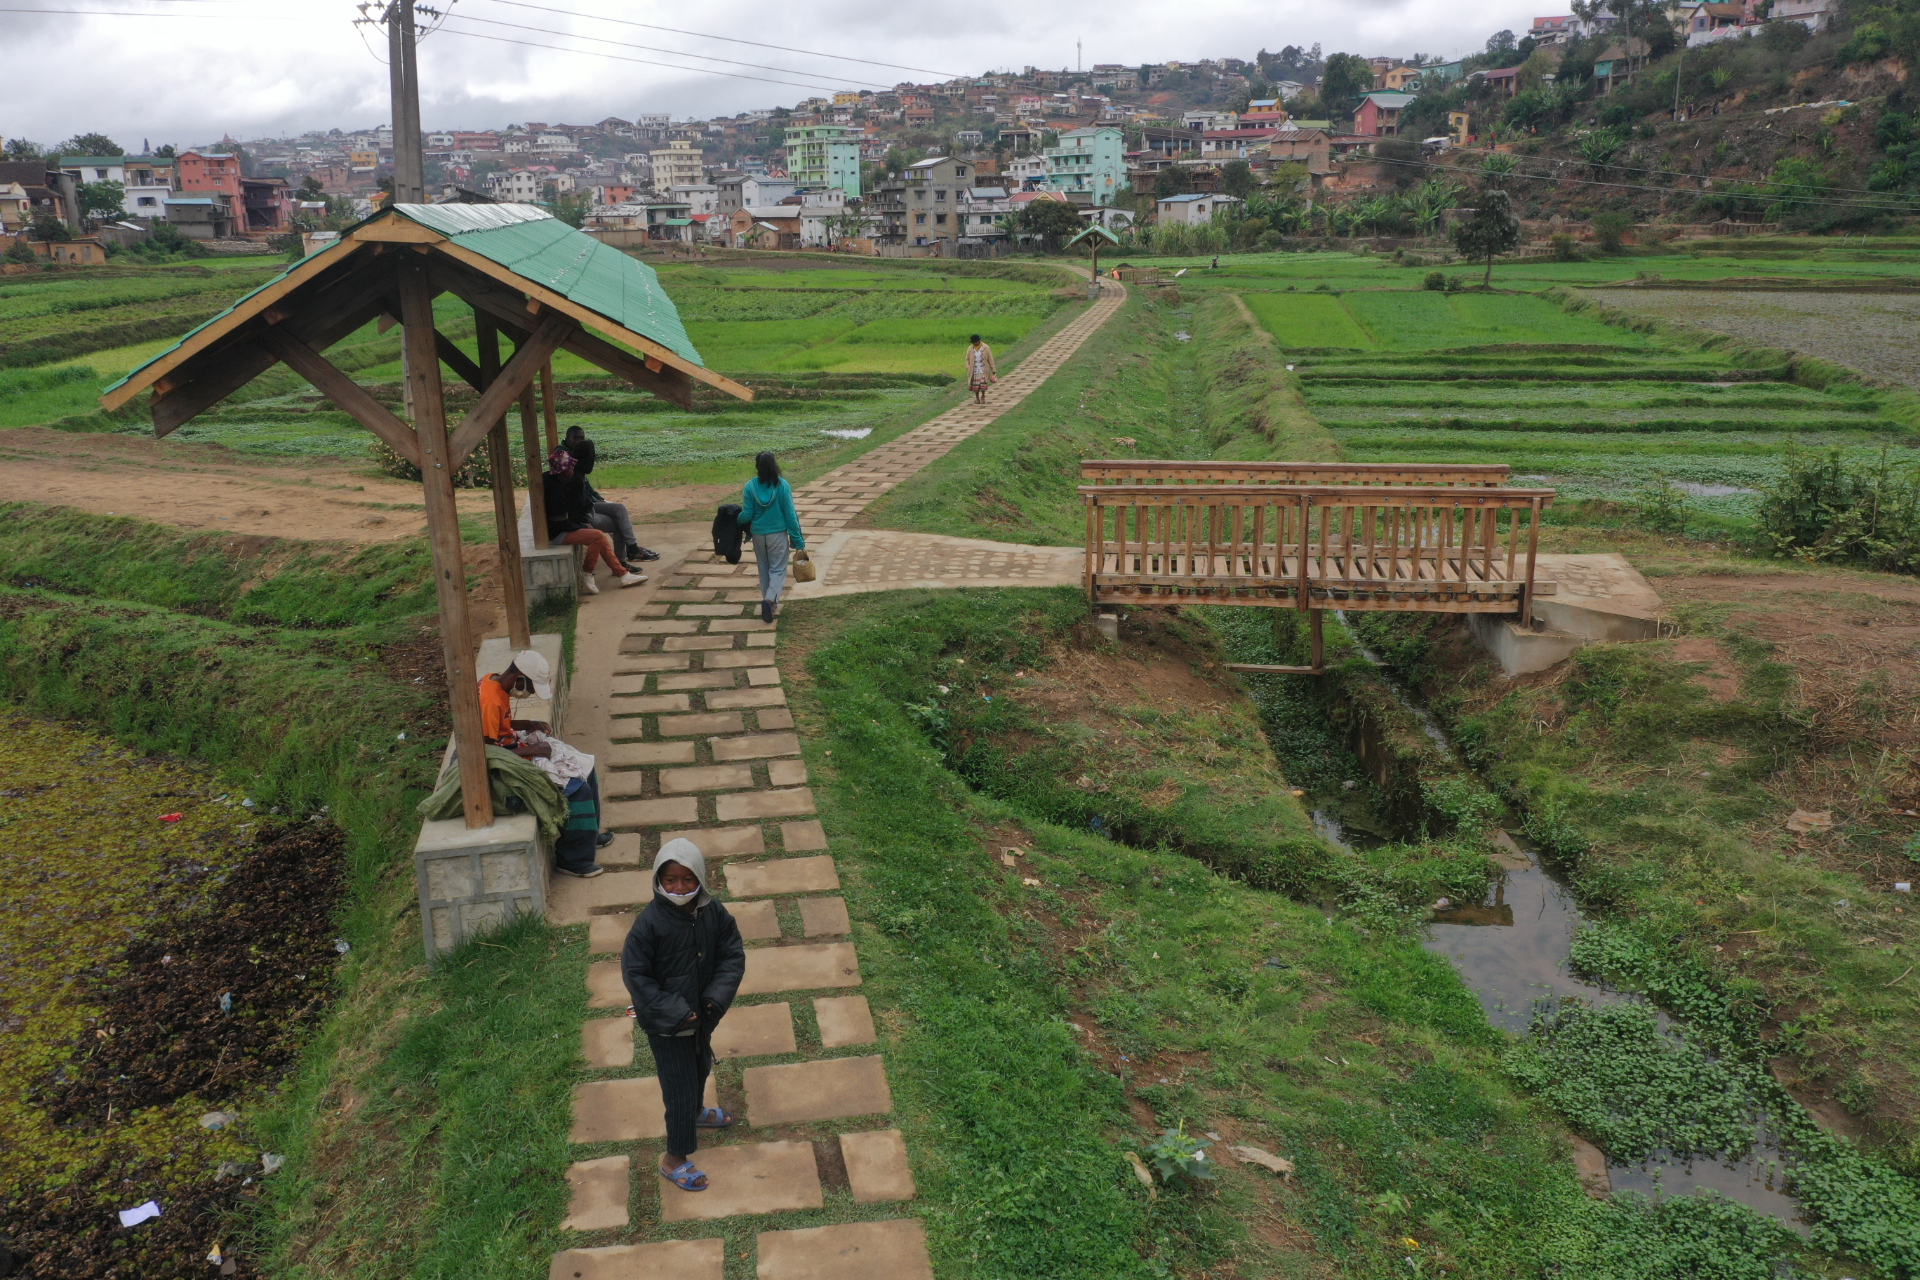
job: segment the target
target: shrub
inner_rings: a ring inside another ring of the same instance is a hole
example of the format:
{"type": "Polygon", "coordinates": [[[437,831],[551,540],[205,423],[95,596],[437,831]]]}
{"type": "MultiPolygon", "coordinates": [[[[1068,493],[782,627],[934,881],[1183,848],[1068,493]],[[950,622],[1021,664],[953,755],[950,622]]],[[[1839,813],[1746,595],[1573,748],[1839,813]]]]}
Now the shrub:
{"type": "Polygon", "coordinates": [[[1877,22],[1863,22],[1855,27],[1852,35],[1839,52],[1838,57],[1841,62],[1872,61],[1882,57],[1890,50],[1892,41],[1884,27],[1877,22]]]}
{"type": "Polygon", "coordinates": [[[1616,253],[1622,251],[1624,234],[1634,226],[1630,216],[1616,212],[1604,212],[1595,215],[1591,221],[1598,242],[1603,252],[1616,253]]]}
{"type": "MultiPolygon", "coordinates": [[[[419,468],[396,452],[383,441],[376,438],[369,444],[368,454],[378,472],[403,480],[418,482],[422,477],[419,468]]],[[[454,487],[475,489],[492,487],[492,478],[488,451],[483,441],[454,474],[454,487]]],[[[526,462],[516,454],[513,458],[514,483],[519,487],[526,484],[526,462]]]]}
{"type": "Polygon", "coordinates": [[[1885,571],[1920,575],[1920,465],[1892,463],[1884,452],[1876,465],[1849,465],[1839,448],[1811,457],[1790,446],[1783,477],[1765,488],[1755,508],[1761,541],[1772,552],[1806,560],[1854,562],[1885,571]]]}
{"type": "Polygon", "coordinates": [[[1446,280],[1444,274],[1439,271],[1431,271],[1426,274],[1423,280],[1423,288],[1432,291],[1444,291],[1446,287],[1446,280]]]}
{"type": "Polygon", "coordinates": [[[1673,483],[1670,478],[1661,476],[1644,489],[1638,520],[1640,526],[1656,533],[1679,536],[1684,534],[1688,512],[1686,492],[1673,483]]]}
{"type": "Polygon", "coordinates": [[[1556,233],[1549,237],[1555,261],[1562,262],[1571,262],[1579,259],[1574,237],[1566,233],[1556,233]]]}

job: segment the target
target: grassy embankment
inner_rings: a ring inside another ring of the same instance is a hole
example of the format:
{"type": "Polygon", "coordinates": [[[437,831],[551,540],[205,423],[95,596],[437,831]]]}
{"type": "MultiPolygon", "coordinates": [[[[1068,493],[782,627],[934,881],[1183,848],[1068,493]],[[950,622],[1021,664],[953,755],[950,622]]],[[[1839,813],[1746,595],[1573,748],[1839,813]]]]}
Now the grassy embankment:
{"type": "MultiPolygon", "coordinates": [[[[1285,796],[1256,714],[1219,666],[1218,638],[1196,621],[1151,622],[1114,647],[1091,637],[1073,591],[855,596],[791,608],[786,641],[808,664],[793,690],[816,789],[857,926],[867,990],[888,1017],[886,1049],[940,1272],[989,1276],[1406,1275],[1766,1276],[1796,1249],[1791,1234],[1719,1201],[1683,1199],[1659,1207],[1589,1200],[1580,1189],[1556,1119],[1517,1088],[1502,1064],[1503,1043],[1449,967],[1393,924],[1392,910],[1329,913],[1316,899],[1374,885],[1384,909],[1422,899],[1478,858],[1465,844],[1403,846],[1356,866],[1318,846],[1304,813],[1285,796]],[[1124,1153],[1146,1151],[1162,1129],[1180,1130],[1212,1145],[1217,1179],[1138,1186],[1124,1153]],[[1220,1152],[1242,1142],[1294,1161],[1288,1180],[1220,1152]]],[[[1344,753],[1322,740],[1329,768],[1344,753]]]]}
{"type": "MultiPolygon", "coordinates": [[[[1796,894],[1784,923],[1770,914],[1780,894],[1753,892],[1747,848],[1761,829],[1771,834],[1792,804],[1793,776],[1833,767],[1845,749],[1815,755],[1787,726],[1806,711],[1779,704],[1722,714],[1730,732],[1766,738],[1764,750],[1749,741],[1736,758],[1750,775],[1748,802],[1729,806],[1722,794],[1728,742],[1712,746],[1709,777],[1696,786],[1685,760],[1702,752],[1696,720],[1677,703],[1635,715],[1636,732],[1659,742],[1661,785],[1675,788],[1669,797],[1647,790],[1646,766],[1632,758],[1649,747],[1637,739],[1616,758],[1590,740],[1596,729],[1591,716],[1573,717],[1571,737],[1523,734],[1516,727],[1533,721],[1527,692],[1508,699],[1493,750],[1514,753],[1515,764],[1492,775],[1551,848],[1555,822],[1570,812],[1552,799],[1561,790],[1580,799],[1581,821],[1600,822],[1594,848],[1611,840],[1622,852],[1615,888],[1594,898],[1626,923],[1633,939],[1663,937],[1685,916],[1689,941],[1678,955],[1653,951],[1668,962],[1655,977],[1645,954],[1634,961],[1636,983],[1656,987],[1663,997],[1706,1014],[1736,1006],[1755,991],[1750,976],[1719,956],[1749,949],[1717,941],[1733,930],[1730,919],[1711,940],[1726,949],[1702,963],[1698,921],[1738,915],[1740,928],[1771,930],[1773,998],[1795,1036],[1812,1035],[1818,1046],[1802,1065],[1842,1080],[1865,1074],[1848,1096],[1889,1123],[1887,1149],[1902,1165],[1908,1162],[1902,1099],[1908,1096],[1905,1037],[1884,1034],[1887,1018],[1905,1006],[1897,989],[1910,939],[1861,957],[1853,933],[1879,934],[1904,920],[1888,907],[1861,907],[1852,929],[1836,929],[1832,903],[1869,901],[1857,868],[1850,881],[1833,881],[1782,858],[1764,880],[1796,894]],[[1629,784],[1601,780],[1621,769],[1633,774],[1629,784]],[[1798,957],[1793,965],[1777,964],[1782,952],[1798,957]],[[1874,1079],[1883,1080],[1884,1096],[1874,1098],[1874,1079]],[[1529,788],[1550,802],[1542,810],[1529,788]]],[[[1064,402],[1052,406],[1052,421],[1076,424],[1058,437],[991,428],[954,452],[943,472],[908,483],[872,513],[877,524],[1071,544],[1079,538],[1079,515],[1072,498],[1073,462],[1101,451],[1105,431],[1141,433],[1143,453],[1196,456],[1208,401],[1176,376],[1185,361],[1173,344],[1148,348],[1154,329],[1110,330],[1111,347],[1095,356],[1109,386],[1073,385],[1070,370],[1034,399],[1041,411],[1049,390],[1064,402]],[[1180,435],[1157,434],[1150,444],[1144,432],[1171,420],[1189,427],[1180,435]],[[1169,414],[1165,387],[1184,397],[1185,417],[1169,414]]],[[[1835,1146],[1823,1168],[1845,1167],[1841,1175],[1806,1198],[1853,1247],[1886,1264],[1912,1248],[1900,1240],[1879,1251],[1862,1222],[1911,1196],[1911,1184],[1853,1160],[1844,1146],[1835,1146]]],[[[1314,763],[1338,748],[1310,726],[1337,708],[1288,686],[1286,694],[1268,691],[1270,728],[1292,782],[1313,786],[1314,763]]],[[[1612,661],[1646,664],[1611,680],[1612,697],[1670,698],[1687,688],[1687,661],[1662,646],[1621,646],[1591,653],[1627,655],[1612,661]]],[[[1401,742],[1407,757],[1400,788],[1432,809],[1472,800],[1418,785],[1435,767],[1417,731],[1404,725],[1388,742],[1401,742]]],[[[1679,546],[1641,535],[1574,526],[1554,532],[1553,545],[1579,551],[1627,544],[1630,551],[1679,546]]],[[[1356,666],[1342,674],[1341,694],[1375,719],[1392,719],[1392,702],[1366,670],[1356,666]]],[[[1900,824],[1867,818],[1853,834],[1888,856],[1906,839],[1900,824]]],[[[1876,749],[1860,781],[1863,796],[1888,794],[1888,781],[1875,773],[1897,775],[1907,767],[1904,753],[1891,763],[1876,749]]],[[[1596,947],[1588,961],[1616,978],[1629,976],[1618,956],[1596,947]]],[[[1524,298],[1521,316],[1545,315],[1556,325],[1580,320],[1524,298]]],[[[1260,638],[1231,637],[1237,659],[1259,660],[1260,638]]],[[[1476,668],[1477,687],[1495,698],[1485,663],[1476,668]]],[[[1803,1126],[1806,1118],[1788,1103],[1780,1112],[1803,1126]]],[[[1826,1176],[1810,1166],[1802,1172],[1809,1187],[1826,1176]]],[[[1765,573],[1765,562],[1748,562],[1738,572],[1765,573]]],[[[1535,708],[1546,725],[1558,724],[1550,708],[1535,708]]],[[[1800,1132],[1808,1149],[1823,1145],[1818,1135],[1800,1132]]],[[[1595,852],[1594,867],[1616,858],[1595,852]]],[[[1839,867],[1845,844],[1828,863],[1839,867]]],[[[1648,358],[1673,358],[1656,350],[1648,358]]]]}
{"type": "MultiPolygon", "coordinates": [[[[390,546],[343,554],[331,547],[172,532],[138,522],[13,506],[0,544],[0,688],[22,710],[96,725],[137,750],[171,752],[205,765],[261,805],[300,815],[321,809],[344,831],[346,888],[337,930],[354,948],[336,967],[332,1006],[285,1084],[248,1101],[235,1137],[289,1159],[263,1186],[260,1211],[225,1241],[250,1267],[288,1276],[525,1276],[543,1267],[564,1202],[566,1092],[583,998],[576,986],[585,945],[529,923],[430,971],[424,966],[408,856],[416,823],[411,807],[435,771],[445,726],[425,548],[390,546]]],[[[126,1205],[118,1182],[78,1193],[90,1222],[126,1205]]],[[[193,1166],[178,1176],[210,1181],[215,1170],[193,1166]]],[[[95,864],[112,875],[110,854],[95,864]]]]}

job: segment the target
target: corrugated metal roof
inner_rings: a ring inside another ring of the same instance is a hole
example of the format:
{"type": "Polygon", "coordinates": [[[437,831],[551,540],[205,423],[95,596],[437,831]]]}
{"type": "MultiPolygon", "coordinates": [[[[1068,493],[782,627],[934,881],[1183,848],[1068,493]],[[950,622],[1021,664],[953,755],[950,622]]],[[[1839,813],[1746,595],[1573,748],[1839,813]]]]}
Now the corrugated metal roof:
{"type": "MultiPolygon", "coordinates": [[[[625,327],[651,339],[697,365],[705,365],[653,269],[532,206],[512,204],[476,205],[402,205],[392,211],[446,236],[454,242],[625,327]]],[[[180,340],[103,390],[109,394],[137,376],[142,370],[176,351],[200,331],[243,308],[251,298],[281,281],[290,270],[312,263],[323,254],[343,251],[352,229],[236,301],[233,305],[182,336],[180,340]]]]}
{"type": "Polygon", "coordinates": [[[696,364],[704,364],[652,268],[530,205],[425,205],[403,204],[394,207],[399,215],[450,237],[455,243],[655,341],[696,364]]]}

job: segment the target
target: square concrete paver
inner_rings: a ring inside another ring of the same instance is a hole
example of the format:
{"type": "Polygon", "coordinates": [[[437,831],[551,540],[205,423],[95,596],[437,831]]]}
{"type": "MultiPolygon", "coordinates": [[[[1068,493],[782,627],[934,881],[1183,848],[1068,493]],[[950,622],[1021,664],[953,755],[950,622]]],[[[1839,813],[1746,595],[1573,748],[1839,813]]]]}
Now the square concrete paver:
{"type": "Polygon", "coordinates": [[[685,737],[720,734],[738,734],[744,731],[743,717],[737,712],[723,712],[660,716],[656,723],[661,737],[685,737]]]}
{"type": "Polygon", "coordinates": [[[759,634],[751,634],[747,636],[746,644],[751,648],[772,648],[777,644],[778,636],[771,632],[759,634]]]}
{"type": "Polygon", "coordinates": [[[759,854],[765,851],[764,834],[759,826],[733,826],[735,827],[671,830],[660,833],[662,843],[678,838],[687,838],[699,847],[704,857],[710,861],[722,857],[759,854]]]}
{"type": "Polygon", "coordinates": [[[829,846],[821,823],[815,819],[781,824],[782,844],[786,852],[821,850],[829,846]]]}
{"type": "Polygon", "coordinates": [[[850,933],[850,921],[844,898],[838,897],[801,899],[800,904],[804,936],[839,935],[850,933]]]}
{"type": "Polygon", "coordinates": [[[730,649],[734,647],[732,637],[723,635],[671,635],[662,642],[662,649],[670,652],[730,649]]]}
{"type": "Polygon", "coordinates": [[[671,795],[695,792],[741,790],[755,786],[751,768],[743,764],[719,764],[680,769],[662,769],[659,774],[662,793],[671,795]]]}
{"type": "MultiPolygon", "coordinates": [[[[636,800],[608,801],[602,805],[602,829],[688,824],[698,820],[698,800],[689,796],[636,800]]],[[[651,899],[650,885],[645,898],[651,899]]]]}
{"type": "Polygon", "coordinates": [[[710,711],[744,708],[783,707],[787,705],[785,691],[779,688],[750,688],[712,691],[704,693],[705,706],[710,711]]]}
{"type": "MultiPolygon", "coordinates": [[[[658,1139],[666,1135],[664,1108],[658,1077],[646,1076],[580,1083],[573,1087],[570,1142],[577,1144],[658,1139]]],[[[719,1106],[714,1078],[710,1074],[703,1102],[704,1106],[719,1106]]]]}
{"type": "Polygon", "coordinates": [[[746,1069],[743,1075],[749,1124],[764,1127],[890,1112],[891,1096],[881,1056],[870,1055],[746,1069]]]}
{"type": "Polygon", "coordinates": [[[816,998],[813,1003],[823,1048],[849,1047],[873,1043],[877,1037],[868,1000],[863,996],[816,998]]]}
{"type": "Polygon", "coordinates": [[[614,660],[614,675],[662,671],[685,670],[691,666],[691,654],[644,653],[640,654],[623,654],[614,660]]]}
{"type": "Polygon", "coordinates": [[[757,728],[763,731],[794,729],[795,724],[791,711],[784,708],[772,708],[759,711],[756,718],[757,728]]]}
{"type": "Polygon", "coordinates": [[[594,954],[618,954],[623,948],[626,937],[638,912],[595,915],[589,919],[589,934],[590,952],[594,954]]]}
{"type": "Polygon", "coordinates": [[[748,669],[748,682],[750,687],[774,686],[781,683],[781,676],[777,667],[756,667],[748,669]]]}
{"type": "Polygon", "coordinates": [[[700,629],[700,624],[692,620],[660,619],[637,620],[628,627],[628,638],[639,636],[680,636],[695,632],[700,629]]]}
{"type": "Polygon", "coordinates": [[[923,1223],[917,1219],[902,1219],[757,1234],[757,1280],[933,1280],[923,1223]]]}
{"type": "Polygon", "coordinates": [[[899,1129],[842,1134],[839,1139],[854,1201],[860,1204],[910,1200],[916,1196],[916,1188],[909,1167],[904,1137],[899,1129]]]}
{"type": "Polygon", "coordinates": [[[817,811],[810,788],[748,792],[719,796],[716,802],[716,815],[719,821],[749,821],[758,819],[808,815],[817,811]]]}
{"type": "Polygon", "coordinates": [[[707,669],[756,667],[773,665],[776,661],[775,654],[761,650],[728,650],[709,652],[703,660],[703,667],[707,669]]]}
{"type": "Polygon", "coordinates": [[[745,973],[740,990],[741,995],[859,986],[861,981],[853,945],[847,943],[827,943],[777,947],[748,948],[745,973]]]}
{"type": "Polygon", "coordinates": [[[797,1052],[790,1004],[784,1003],[734,1006],[724,1016],[712,1038],[712,1050],[717,1059],[797,1052]]]}
{"type": "Polygon", "coordinates": [[[648,902],[653,897],[650,871],[609,872],[593,879],[582,879],[555,873],[549,881],[546,916],[549,923],[558,926],[574,925],[587,922],[595,908],[631,906],[648,902]]]}
{"type": "Polygon", "coordinates": [[[611,1156],[572,1164],[565,1174],[571,1192],[568,1214],[561,1225],[563,1230],[593,1231],[624,1227],[629,1223],[628,1205],[632,1159],[628,1156],[611,1156]]]}
{"type": "Polygon", "coordinates": [[[693,763],[695,756],[695,744],[690,741],[668,742],[636,742],[616,743],[599,758],[607,768],[629,768],[693,763]]]}
{"type": "Polygon", "coordinates": [[[619,960],[601,960],[590,963],[587,974],[588,1008],[624,1008],[629,1002],[622,975],[621,964],[619,960]]]}
{"type": "Polygon", "coordinates": [[[728,688],[734,687],[736,680],[733,672],[722,670],[711,671],[687,672],[660,675],[657,680],[656,688],[662,691],[677,691],[728,688]]]}
{"type": "Polygon", "coordinates": [[[769,783],[775,787],[792,787],[803,786],[808,780],[808,771],[803,761],[795,759],[781,759],[768,762],[769,783]]]}
{"type": "Polygon", "coordinates": [[[590,1019],[583,1023],[581,1037],[583,1054],[589,1066],[598,1069],[624,1068],[632,1066],[634,1059],[634,1020],[622,1011],[618,1016],[590,1019]]]}
{"type": "Polygon", "coordinates": [[[687,1193],[656,1174],[664,1222],[676,1222],[717,1219],[742,1214],[779,1212],[823,1208],[823,1193],[811,1142],[776,1142],[731,1145],[705,1149],[697,1155],[695,1163],[709,1178],[707,1190],[687,1193]]]}
{"type": "MultiPolygon", "coordinates": [[[[825,891],[840,888],[832,856],[818,855],[801,858],[788,858],[765,862],[729,864],[725,869],[726,884],[733,897],[750,897],[825,891]]],[[[651,887],[646,891],[650,901],[651,887]]]]}
{"type": "Polygon", "coordinates": [[[677,693],[625,696],[616,693],[608,705],[610,714],[614,716],[628,716],[638,714],[677,713],[690,711],[690,696],[685,693],[677,693]]]}
{"type": "Polygon", "coordinates": [[[640,838],[636,832],[615,832],[615,839],[597,851],[596,860],[602,867],[610,870],[635,868],[646,862],[650,862],[650,855],[642,855],[640,838]]]}
{"type": "Polygon", "coordinates": [[[745,941],[763,941],[779,938],[782,932],[775,905],[771,900],[727,903],[729,912],[733,915],[742,937],[745,941]]]}
{"type": "Polygon", "coordinates": [[[718,1238],[568,1250],[556,1253],[551,1261],[548,1280],[724,1280],[725,1242],[718,1238]]]}
{"type": "Polygon", "coordinates": [[[791,732],[747,735],[735,738],[714,738],[711,744],[715,762],[748,760],[800,754],[800,746],[797,735],[791,732]]]}

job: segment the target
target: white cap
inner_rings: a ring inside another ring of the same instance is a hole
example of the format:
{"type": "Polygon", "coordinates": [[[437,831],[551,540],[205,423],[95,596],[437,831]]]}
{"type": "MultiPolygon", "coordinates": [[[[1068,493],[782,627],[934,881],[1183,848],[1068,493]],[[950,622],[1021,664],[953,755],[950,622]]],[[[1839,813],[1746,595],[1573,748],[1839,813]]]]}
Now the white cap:
{"type": "Polygon", "coordinates": [[[544,700],[552,700],[551,669],[547,659],[536,651],[529,649],[515,654],[512,665],[533,683],[535,696],[544,700]]]}

